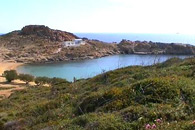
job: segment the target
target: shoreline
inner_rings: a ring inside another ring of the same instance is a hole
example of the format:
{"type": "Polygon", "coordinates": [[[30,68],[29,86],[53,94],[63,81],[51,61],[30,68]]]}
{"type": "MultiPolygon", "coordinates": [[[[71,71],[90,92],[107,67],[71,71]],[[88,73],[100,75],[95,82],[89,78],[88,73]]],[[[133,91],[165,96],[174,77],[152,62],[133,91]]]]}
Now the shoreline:
{"type": "Polygon", "coordinates": [[[24,63],[20,63],[8,62],[0,62],[0,75],[2,75],[4,71],[9,70],[16,70],[17,68],[18,67],[22,65],[24,65],[24,63]]]}
{"type": "MultiPolygon", "coordinates": [[[[135,54],[119,54],[109,55],[98,57],[96,57],[84,59],[71,60],[59,61],[43,62],[39,62],[25,63],[26,62],[22,63],[12,62],[0,61],[0,76],[2,75],[4,71],[9,70],[15,70],[20,66],[29,64],[33,65],[32,64],[36,65],[37,64],[45,65],[43,64],[49,64],[62,63],[75,62],[87,60],[91,60],[105,57],[109,56],[122,55],[155,55],[153,54],[137,54],[133,53],[135,54]]],[[[156,54],[159,55],[172,55],[170,54],[156,54]]],[[[195,55],[184,55],[187,56],[192,57],[195,55]]],[[[172,54],[176,56],[180,56],[182,55],[172,54]]]]}
{"type": "MultiPolygon", "coordinates": [[[[143,55],[160,56],[164,55],[165,56],[183,56],[194,57],[195,55],[187,54],[166,54],[160,53],[162,54],[158,53],[160,54],[147,53],[143,52],[140,52],[136,53],[129,53],[127,54],[123,53],[110,55],[106,55],[98,57],[90,57],[86,58],[74,59],[68,59],[60,61],[59,60],[53,61],[41,61],[25,62],[25,61],[22,63],[23,62],[19,63],[15,62],[16,64],[20,64],[19,66],[23,65],[27,65],[29,64],[31,65],[34,64],[32,65],[36,64],[34,65],[39,64],[43,65],[46,64],[51,64],[62,63],[77,62],[81,61],[90,60],[102,58],[111,56],[122,55],[141,55],[139,56],[143,55]]],[[[4,62],[7,63],[12,63],[10,62],[4,62]]],[[[0,62],[0,66],[1,64],[3,62],[0,62]]],[[[17,65],[16,69],[18,67],[17,65]]]]}

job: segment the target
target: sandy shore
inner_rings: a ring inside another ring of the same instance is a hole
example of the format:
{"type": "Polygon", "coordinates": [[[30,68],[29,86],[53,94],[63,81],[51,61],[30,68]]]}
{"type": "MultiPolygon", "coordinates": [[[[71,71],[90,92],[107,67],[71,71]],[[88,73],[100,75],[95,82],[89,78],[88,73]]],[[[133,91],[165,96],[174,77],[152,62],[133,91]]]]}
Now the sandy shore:
{"type": "MultiPolygon", "coordinates": [[[[4,98],[8,98],[14,91],[22,90],[25,89],[25,82],[20,81],[18,80],[14,80],[14,81],[10,83],[6,83],[6,79],[4,77],[0,77],[0,96],[0,101],[4,99],[4,98]]],[[[15,69],[19,66],[23,64],[21,63],[13,63],[9,62],[9,63],[4,62],[0,62],[0,76],[1,76],[4,71],[6,70],[10,70],[15,69]]]]}
{"type": "Polygon", "coordinates": [[[19,66],[23,64],[24,63],[8,63],[0,62],[0,75],[2,75],[2,73],[6,70],[10,70],[15,69],[19,66]]]}

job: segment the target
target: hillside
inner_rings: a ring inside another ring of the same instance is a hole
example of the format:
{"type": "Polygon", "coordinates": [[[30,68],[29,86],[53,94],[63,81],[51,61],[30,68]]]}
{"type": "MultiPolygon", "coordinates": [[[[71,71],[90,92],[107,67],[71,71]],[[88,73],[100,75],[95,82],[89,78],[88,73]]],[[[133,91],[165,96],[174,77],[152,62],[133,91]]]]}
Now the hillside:
{"type": "Polygon", "coordinates": [[[43,86],[28,87],[24,90],[15,93],[10,97],[0,102],[0,123],[1,129],[5,129],[14,128],[18,130],[22,129],[43,130],[85,130],[132,130],[144,129],[150,125],[157,130],[191,130],[195,129],[195,80],[195,57],[182,60],[175,58],[169,60],[163,63],[150,66],[135,66],[123,68],[113,71],[107,72],[90,79],[77,81],[74,83],[70,83],[64,80],[57,79],[51,83],[51,87],[41,87],[43,86]]]}
{"type": "Polygon", "coordinates": [[[149,42],[145,41],[141,42],[142,41],[136,41],[134,42],[126,40],[122,40],[119,45],[118,45],[121,51],[122,52],[126,54],[133,54],[131,53],[138,54],[167,54],[184,55],[195,55],[195,46],[187,44],[172,43],[166,44],[168,43],[153,42],[149,42]]]}
{"type": "Polygon", "coordinates": [[[75,47],[64,47],[63,44],[64,41],[70,41],[78,38],[78,37],[71,33],[57,30],[54,30],[42,25],[30,25],[25,27],[18,31],[14,31],[5,35],[1,36],[0,37],[0,59],[7,61],[13,61],[26,63],[39,62],[55,62],[71,60],[75,60],[95,58],[119,53],[117,46],[114,44],[110,45],[99,41],[93,41],[85,39],[86,43],[86,45],[85,46],[75,47]]]}
{"type": "Polygon", "coordinates": [[[10,61],[26,63],[37,63],[54,62],[74,60],[92,59],[110,55],[119,54],[166,54],[189,55],[195,55],[195,46],[183,44],[178,44],[174,43],[170,44],[161,43],[147,42],[135,41],[135,42],[124,40],[117,44],[112,43],[108,44],[97,40],[90,40],[85,38],[83,39],[87,44],[82,46],[76,47],[64,47],[62,42],[73,40],[79,38],[75,35],[71,33],[63,31],[51,29],[49,27],[42,25],[30,25],[25,27],[18,31],[14,31],[4,35],[0,36],[0,61],[5,61],[10,62],[10,61]]]}

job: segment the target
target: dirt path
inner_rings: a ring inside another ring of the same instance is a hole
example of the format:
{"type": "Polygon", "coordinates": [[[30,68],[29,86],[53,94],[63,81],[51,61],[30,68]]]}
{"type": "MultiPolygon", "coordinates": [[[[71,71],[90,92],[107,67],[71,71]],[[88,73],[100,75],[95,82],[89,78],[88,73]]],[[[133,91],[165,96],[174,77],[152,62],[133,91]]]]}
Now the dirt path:
{"type": "MultiPolygon", "coordinates": [[[[22,87],[14,85],[14,87],[9,86],[11,87],[11,89],[1,90],[0,91],[0,100],[5,99],[3,98],[7,98],[15,91],[17,91],[25,89],[25,87],[22,87]]],[[[1,85],[0,88],[2,87],[1,85]]]]}
{"type": "MultiPolygon", "coordinates": [[[[15,91],[17,91],[25,89],[26,84],[25,83],[18,80],[13,81],[13,82],[8,84],[8,82],[7,84],[5,78],[1,77],[0,78],[0,100],[5,99],[3,98],[7,98],[15,91]]],[[[23,64],[21,63],[14,63],[0,62],[0,77],[4,71],[7,70],[15,69],[19,66],[23,64]]]]}
{"type": "Polygon", "coordinates": [[[11,83],[6,83],[6,82],[5,78],[1,77],[0,78],[0,100],[2,100],[9,97],[13,92],[22,90],[26,88],[25,86],[26,86],[25,82],[24,82],[17,80],[16,80],[11,83]]]}

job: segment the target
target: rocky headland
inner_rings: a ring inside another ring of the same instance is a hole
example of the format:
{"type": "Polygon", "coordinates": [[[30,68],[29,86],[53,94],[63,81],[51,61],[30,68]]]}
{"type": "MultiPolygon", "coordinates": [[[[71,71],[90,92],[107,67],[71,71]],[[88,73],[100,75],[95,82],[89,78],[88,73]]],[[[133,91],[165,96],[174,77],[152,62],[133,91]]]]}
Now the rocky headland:
{"type": "Polygon", "coordinates": [[[74,60],[92,59],[110,55],[121,54],[166,54],[189,55],[195,55],[195,46],[183,44],[179,44],[173,43],[169,44],[161,43],[135,41],[135,42],[130,41],[126,40],[122,40],[119,44],[113,43],[106,43],[101,41],[95,40],[91,40],[83,38],[86,44],[78,47],[64,47],[63,42],[80,38],[71,33],[63,31],[50,29],[49,27],[42,25],[30,25],[25,27],[18,31],[14,31],[4,35],[0,36],[0,61],[14,62],[31,63],[39,63],[54,62],[74,60]]]}
{"type": "Polygon", "coordinates": [[[184,55],[194,55],[195,53],[195,46],[187,44],[175,43],[162,43],[158,42],[136,41],[122,40],[118,45],[119,48],[121,53],[130,54],[167,54],[184,55]]]}

